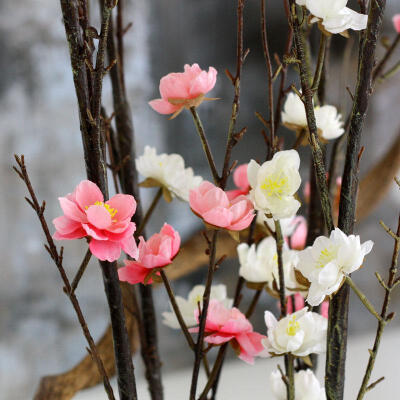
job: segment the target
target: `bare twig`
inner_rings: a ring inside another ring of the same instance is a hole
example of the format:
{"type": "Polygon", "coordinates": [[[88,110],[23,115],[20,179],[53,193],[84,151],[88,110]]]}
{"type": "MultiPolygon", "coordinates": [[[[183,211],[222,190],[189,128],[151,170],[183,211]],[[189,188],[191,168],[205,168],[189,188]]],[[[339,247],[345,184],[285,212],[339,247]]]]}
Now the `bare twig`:
{"type": "Polygon", "coordinates": [[[90,349],[92,357],[97,366],[99,373],[102,377],[105,390],[109,399],[111,400],[115,400],[114,394],[107,375],[102,361],[97,351],[95,343],[91,335],[81,309],[77,298],[73,290],[62,263],[62,251],[59,253],[51,235],[47,222],[44,216],[44,207],[39,204],[37,197],[30,180],[26,167],[24,157],[23,155],[19,156],[15,155],[15,159],[20,169],[14,167],[15,170],[24,182],[30,195],[30,202],[38,217],[47,242],[47,249],[59,272],[63,282],[66,293],[74,309],[81,327],[90,349]]]}
{"type": "Polygon", "coordinates": [[[90,250],[91,249],[88,249],[82,262],[72,282],[71,287],[71,291],[74,293],[82,277],[91,258],[92,254],[90,250]]]}

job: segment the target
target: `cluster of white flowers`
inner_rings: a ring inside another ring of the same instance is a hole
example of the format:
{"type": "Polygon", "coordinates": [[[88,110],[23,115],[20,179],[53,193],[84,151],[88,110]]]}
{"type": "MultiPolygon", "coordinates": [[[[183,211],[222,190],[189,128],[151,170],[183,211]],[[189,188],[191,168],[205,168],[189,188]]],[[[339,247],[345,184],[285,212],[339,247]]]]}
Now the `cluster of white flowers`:
{"type": "Polygon", "coordinates": [[[368,15],[361,14],[354,11],[347,7],[348,0],[296,0],[297,5],[305,6],[310,12],[313,17],[311,20],[312,23],[317,22],[321,23],[325,31],[332,34],[343,33],[348,29],[358,30],[362,30],[366,28],[368,20],[368,15]]]}
{"type": "MultiPolygon", "coordinates": [[[[324,140],[331,140],[340,137],[344,132],[342,117],[337,111],[336,107],[329,105],[325,105],[323,106],[318,106],[314,108],[317,128],[320,135],[324,140]]],[[[282,123],[291,130],[298,132],[308,129],[306,114],[304,104],[298,95],[294,93],[289,93],[285,102],[282,114],[282,123]]]]}
{"type": "Polygon", "coordinates": [[[297,268],[305,278],[307,278],[311,285],[308,292],[307,302],[313,306],[319,305],[325,298],[325,297],[334,293],[339,289],[346,275],[351,273],[360,268],[363,262],[364,257],[372,250],[373,242],[369,240],[361,245],[359,236],[353,235],[348,236],[342,232],[338,227],[330,233],[330,238],[321,236],[316,239],[313,245],[308,247],[304,250],[299,252],[299,261],[297,268]]]}
{"type": "Polygon", "coordinates": [[[189,201],[189,194],[190,190],[198,187],[202,181],[202,177],[194,175],[192,168],[185,168],[185,163],[183,158],[178,154],[157,154],[156,149],[146,145],[143,155],[136,159],[136,167],[140,174],[146,178],[154,181],[154,186],[158,185],[166,188],[171,194],[185,201],[189,201]]]}
{"type": "MultiPolygon", "coordinates": [[[[279,277],[277,255],[276,242],[274,238],[270,237],[265,237],[257,246],[253,243],[250,247],[247,243],[242,243],[238,245],[237,249],[240,265],[239,275],[243,277],[246,281],[254,283],[267,283],[272,290],[274,280],[279,289],[279,277]]],[[[283,249],[282,255],[285,285],[289,293],[296,293],[299,285],[296,281],[295,275],[295,271],[298,261],[297,251],[291,250],[285,245],[283,249]]]]}
{"type": "MultiPolygon", "coordinates": [[[[198,308],[198,303],[202,307],[203,296],[205,288],[205,285],[196,285],[190,292],[187,299],[186,299],[177,295],[175,299],[187,327],[192,327],[196,325],[197,321],[195,317],[195,312],[198,308]]],[[[227,297],[227,289],[225,285],[220,284],[218,285],[212,285],[211,290],[210,299],[214,299],[219,301],[227,308],[231,308],[233,304],[233,300],[227,297]]],[[[163,323],[167,326],[173,329],[181,329],[177,318],[174,312],[162,312],[163,323]]]]}
{"type": "MultiPolygon", "coordinates": [[[[294,374],[295,400],[326,400],[325,388],[321,386],[318,380],[312,371],[308,369],[309,370],[302,370],[294,374]]],[[[270,386],[273,394],[276,400],[286,400],[287,398],[286,386],[282,378],[281,372],[277,370],[271,373],[270,378],[270,386]]]]}
{"type": "Polygon", "coordinates": [[[320,315],[314,312],[307,311],[307,307],[285,317],[278,321],[271,312],[265,310],[265,322],[268,329],[267,336],[263,343],[265,347],[270,353],[277,354],[291,353],[296,356],[303,357],[313,353],[319,354],[324,352],[326,348],[327,319],[320,315]]]}
{"type": "Polygon", "coordinates": [[[301,184],[301,178],[299,172],[300,158],[296,150],[278,151],[271,160],[265,162],[260,166],[256,161],[251,160],[248,166],[248,180],[251,187],[250,197],[253,202],[256,209],[264,213],[270,213],[276,220],[284,218],[289,218],[294,216],[298,210],[301,204],[294,196],[301,184]]]}

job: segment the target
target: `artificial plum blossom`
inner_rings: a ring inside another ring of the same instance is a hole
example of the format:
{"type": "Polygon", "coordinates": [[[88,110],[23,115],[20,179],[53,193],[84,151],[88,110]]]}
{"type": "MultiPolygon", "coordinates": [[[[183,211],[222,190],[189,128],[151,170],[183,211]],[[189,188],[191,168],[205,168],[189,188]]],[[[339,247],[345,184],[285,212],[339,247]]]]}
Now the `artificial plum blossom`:
{"type": "MultiPolygon", "coordinates": [[[[196,285],[190,292],[187,299],[176,295],[175,299],[185,323],[187,327],[192,327],[196,325],[197,321],[195,317],[195,312],[199,306],[202,308],[203,297],[205,286],[203,285],[196,285]]],[[[225,285],[220,284],[211,286],[210,299],[216,300],[223,304],[227,308],[232,308],[233,300],[227,297],[227,290],[225,285]]],[[[164,312],[162,315],[163,319],[163,323],[173,329],[180,329],[180,325],[174,311],[164,312]]]]}
{"type": "Polygon", "coordinates": [[[255,216],[252,202],[245,196],[241,195],[237,197],[230,202],[226,192],[205,180],[199,187],[190,191],[189,198],[190,206],[193,212],[205,221],[206,223],[215,227],[226,229],[232,231],[239,231],[248,227],[255,216]]]}
{"type": "Polygon", "coordinates": [[[250,185],[251,186],[250,197],[253,202],[256,209],[266,213],[271,213],[274,220],[293,217],[298,210],[301,204],[294,196],[301,184],[301,180],[299,172],[300,158],[296,150],[278,151],[271,160],[264,162],[261,166],[253,160],[250,161],[247,172],[250,185]]]}
{"type": "MultiPolygon", "coordinates": [[[[344,133],[342,117],[337,111],[336,107],[329,105],[322,106],[319,106],[314,108],[317,129],[320,136],[323,140],[329,140],[334,139],[340,136],[344,133]]],[[[282,123],[288,128],[298,133],[304,132],[308,130],[308,126],[304,104],[298,95],[294,93],[289,93],[285,102],[282,114],[282,123]]],[[[307,139],[304,135],[304,143],[307,143],[307,139]]]]}
{"type": "Polygon", "coordinates": [[[156,149],[146,145],[143,155],[136,159],[136,165],[138,172],[146,178],[153,180],[155,185],[159,184],[161,187],[165,187],[171,194],[187,202],[189,198],[189,191],[199,186],[202,181],[202,177],[194,175],[192,168],[185,168],[185,163],[183,158],[178,154],[165,154],[165,153],[157,155],[156,149]]]}
{"type": "Polygon", "coordinates": [[[336,107],[329,105],[325,105],[320,107],[315,107],[314,111],[315,113],[316,124],[321,136],[325,140],[330,140],[335,139],[343,135],[344,131],[342,117],[337,111],[336,107]]]}
{"type": "Polygon", "coordinates": [[[395,14],[397,15],[394,15],[392,19],[394,28],[395,28],[396,32],[400,34],[400,14],[395,14]]]}
{"type": "Polygon", "coordinates": [[[308,294],[307,301],[311,306],[317,306],[328,296],[336,292],[341,285],[346,275],[351,273],[360,268],[363,262],[365,255],[369,254],[373,246],[373,241],[368,241],[361,244],[359,235],[345,235],[338,227],[330,233],[330,237],[320,236],[315,240],[313,245],[308,247],[299,253],[299,262],[297,268],[301,273],[311,283],[308,294]]]}
{"type": "Polygon", "coordinates": [[[86,237],[90,238],[89,248],[92,254],[101,260],[114,261],[118,259],[122,250],[133,258],[137,256],[137,247],[133,235],[136,229],[135,224],[130,221],[136,210],[136,202],[133,196],[122,194],[118,194],[105,202],[101,191],[96,184],[88,180],[84,180],[75,188],[74,192],[59,198],[60,206],[65,214],[53,220],[56,231],[53,237],[57,240],[68,240],[86,237]]]}
{"type": "MultiPolygon", "coordinates": [[[[294,373],[294,382],[295,400],[326,400],[325,388],[321,386],[318,380],[315,376],[312,370],[308,369],[294,373]]],[[[276,370],[270,374],[270,386],[275,399],[278,400],[287,400],[287,390],[280,371],[276,370]]]]}
{"type": "MultiPolygon", "coordinates": [[[[226,308],[223,303],[216,300],[210,300],[208,309],[205,329],[206,337],[204,338],[205,342],[215,345],[220,345],[229,341],[237,353],[240,359],[250,364],[254,364],[254,356],[260,356],[265,357],[269,355],[261,342],[267,338],[265,336],[253,331],[253,327],[244,314],[240,312],[237,308],[226,308]]],[[[195,315],[197,322],[199,321],[199,312],[196,308],[195,315]]],[[[198,332],[198,328],[191,328],[190,332],[198,332]]]]}
{"type": "Polygon", "coordinates": [[[268,332],[268,338],[263,340],[263,344],[270,353],[277,354],[291,353],[296,356],[303,357],[313,353],[319,354],[325,352],[327,327],[327,319],[314,312],[307,311],[307,307],[285,317],[278,321],[271,312],[265,311],[264,317],[268,332]]]}
{"type": "Polygon", "coordinates": [[[198,107],[204,100],[212,100],[206,98],[205,94],[212,90],[216,83],[217,70],[210,66],[208,72],[201,70],[198,64],[189,65],[185,64],[183,73],[171,73],[161,78],[159,87],[161,98],[150,101],[149,104],[154,110],[161,114],[173,114],[172,118],[176,117],[184,108],[198,107]]]}
{"type": "Polygon", "coordinates": [[[125,281],[131,284],[142,283],[152,283],[151,275],[154,269],[164,267],[172,263],[179,250],[181,241],[179,233],[176,231],[169,225],[165,223],[160,232],[152,235],[146,242],[142,236],[139,239],[139,254],[135,261],[129,260],[125,260],[125,267],[119,269],[118,273],[120,281],[125,281]]]}
{"type": "Polygon", "coordinates": [[[250,190],[250,186],[247,177],[247,165],[249,164],[242,164],[236,168],[233,174],[233,179],[237,189],[231,190],[226,192],[228,197],[230,201],[237,197],[241,195],[246,195],[248,194],[250,190]]]}
{"type": "Polygon", "coordinates": [[[343,33],[348,29],[358,30],[362,30],[366,28],[368,20],[368,15],[358,13],[346,7],[348,0],[296,0],[296,4],[304,6],[308,9],[313,17],[310,22],[319,22],[325,31],[332,34],[343,33]]]}
{"type": "MultiPolygon", "coordinates": [[[[247,243],[242,243],[238,245],[237,250],[240,266],[239,273],[246,281],[254,283],[262,283],[267,282],[272,289],[274,280],[276,285],[279,289],[279,278],[277,257],[276,242],[274,238],[270,237],[265,237],[257,246],[253,243],[250,247],[247,243]]],[[[285,245],[282,252],[283,265],[285,281],[285,286],[293,291],[298,285],[295,276],[294,270],[297,265],[298,259],[296,251],[291,250],[285,245]]]]}

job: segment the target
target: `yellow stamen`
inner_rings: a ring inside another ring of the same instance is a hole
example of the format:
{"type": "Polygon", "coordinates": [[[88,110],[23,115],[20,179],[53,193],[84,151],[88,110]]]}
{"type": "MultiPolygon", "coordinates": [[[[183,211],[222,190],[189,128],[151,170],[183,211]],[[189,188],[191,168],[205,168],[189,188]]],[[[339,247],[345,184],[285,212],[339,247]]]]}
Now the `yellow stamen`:
{"type": "Polygon", "coordinates": [[[261,189],[265,190],[267,192],[267,196],[271,197],[272,196],[276,196],[280,198],[282,196],[284,187],[287,183],[287,179],[285,178],[271,178],[267,177],[261,187],[261,189]]]}
{"type": "Polygon", "coordinates": [[[322,268],[331,261],[335,258],[335,252],[331,249],[326,248],[322,250],[316,264],[317,268],[322,268]]]}
{"type": "Polygon", "coordinates": [[[293,315],[289,321],[288,324],[286,331],[289,336],[295,336],[300,329],[300,325],[298,321],[296,321],[296,315],[293,315]]]}

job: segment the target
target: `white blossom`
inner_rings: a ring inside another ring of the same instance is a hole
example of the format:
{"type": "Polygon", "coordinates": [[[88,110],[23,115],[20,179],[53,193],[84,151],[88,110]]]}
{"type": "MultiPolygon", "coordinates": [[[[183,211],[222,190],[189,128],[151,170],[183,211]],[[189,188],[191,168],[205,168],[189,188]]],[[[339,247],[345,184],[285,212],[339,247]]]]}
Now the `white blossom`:
{"type": "MultiPolygon", "coordinates": [[[[302,370],[294,374],[295,400],[326,400],[325,388],[321,385],[311,369],[306,370],[302,370]]],[[[282,379],[281,371],[277,370],[270,374],[270,386],[276,400],[287,400],[287,395],[286,386],[282,379]]]]}
{"type": "Polygon", "coordinates": [[[282,114],[282,123],[289,128],[293,130],[303,129],[307,127],[307,120],[306,116],[305,107],[301,99],[296,93],[290,92],[287,96],[283,109],[282,114]]]}
{"type": "MultiPolygon", "coordinates": [[[[271,237],[265,237],[258,245],[254,244],[250,246],[244,242],[238,245],[237,250],[240,264],[239,275],[243,277],[246,281],[254,283],[262,283],[267,282],[272,289],[274,279],[279,289],[279,277],[277,256],[276,243],[275,239],[271,237]]],[[[294,271],[298,261],[297,251],[291,250],[285,245],[282,252],[283,267],[286,287],[294,289],[299,286],[296,281],[294,271]]],[[[293,293],[298,290],[292,290],[293,293]]]]}
{"type": "Polygon", "coordinates": [[[278,321],[270,311],[264,311],[265,322],[268,329],[266,339],[264,339],[263,344],[270,353],[278,354],[289,353],[301,357],[314,353],[320,354],[324,352],[326,347],[327,319],[320,315],[314,312],[307,311],[307,307],[285,317],[278,321]]]}
{"type": "Polygon", "coordinates": [[[299,172],[300,158],[296,150],[277,151],[272,160],[264,162],[261,166],[253,160],[250,161],[247,172],[251,190],[249,195],[254,204],[255,208],[265,213],[271,213],[274,219],[290,218],[294,216],[298,210],[301,204],[294,196],[301,184],[301,180],[299,172]]]}
{"type": "MultiPolygon", "coordinates": [[[[295,231],[297,227],[297,219],[295,219],[299,217],[295,216],[288,218],[284,218],[279,220],[281,226],[282,234],[285,237],[290,237],[295,231]]],[[[264,214],[266,213],[259,212],[257,213],[256,222],[258,224],[264,226],[264,222],[268,224],[269,229],[273,232],[275,232],[275,222],[273,218],[269,218],[264,214]]]]}
{"type": "MultiPolygon", "coordinates": [[[[342,117],[335,107],[331,105],[325,105],[320,107],[318,106],[314,108],[317,129],[320,136],[325,140],[329,140],[334,139],[340,136],[344,133],[342,117]]],[[[304,104],[298,95],[294,93],[289,93],[286,99],[282,115],[282,123],[288,128],[297,132],[304,130],[308,130],[308,126],[304,104]]]]}
{"type": "Polygon", "coordinates": [[[319,305],[323,301],[325,297],[337,291],[346,275],[351,273],[358,269],[362,265],[364,258],[372,249],[373,245],[373,241],[368,241],[361,244],[359,235],[352,235],[348,236],[342,232],[338,227],[330,233],[330,237],[321,236],[316,239],[312,245],[299,252],[299,262],[297,268],[302,274],[311,283],[307,299],[308,303],[313,306],[319,305]]]}
{"type": "Polygon", "coordinates": [[[314,109],[317,127],[323,139],[328,140],[335,139],[341,136],[344,132],[342,117],[337,111],[336,107],[329,105],[325,105],[321,107],[317,107],[314,109]]]}
{"type": "Polygon", "coordinates": [[[368,20],[368,15],[361,14],[354,11],[347,7],[348,0],[296,0],[297,5],[305,5],[314,18],[310,22],[321,22],[325,30],[333,34],[345,32],[347,29],[362,30],[366,28],[368,20]]]}
{"type": "Polygon", "coordinates": [[[202,177],[194,175],[192,168],[185,168],[185,163],[183,158],[178,154],[157,154],[156,149],[146,145],[143,155],[136,159],[136,167],[140,174],[147,178],[157,181],[162,186],[166,187],[174,197],[176,196],[183,200],[188,201],[190,190],[198,187],[202,181],[202,177]]]}
{"type": "MultiPolygon", "coordinates": [[[[192,327],[198,324],[195,318],[195,312],[198,308],[198,303],[202,306],[203,295],[205,289],[205,285],[196,285],[190,292],[187,299],[179,296],[175,297],[178,306],[187,327],[192,327]]],[[[210,299],[214,299],[219,301],[227,308],[231,308],[233,304],[233,300],[227,297],[227,290],[225,285],[220,284],[218,285],[212,285],[211,290],[210,299]]],[[[162,312],[163,322],[166,326],[175,329],[180,329],[180,325],[173,310],[171,312],[162,312]]]]}

